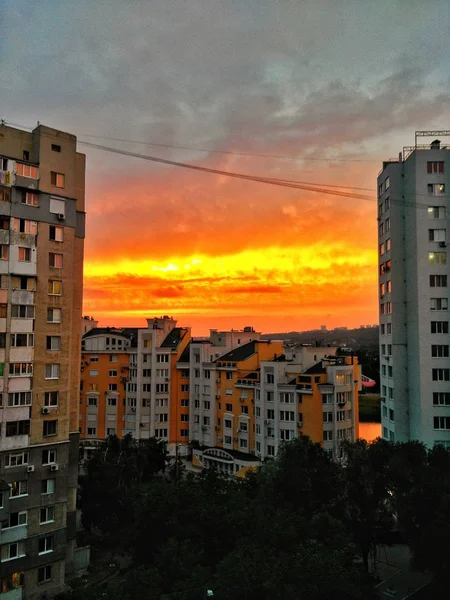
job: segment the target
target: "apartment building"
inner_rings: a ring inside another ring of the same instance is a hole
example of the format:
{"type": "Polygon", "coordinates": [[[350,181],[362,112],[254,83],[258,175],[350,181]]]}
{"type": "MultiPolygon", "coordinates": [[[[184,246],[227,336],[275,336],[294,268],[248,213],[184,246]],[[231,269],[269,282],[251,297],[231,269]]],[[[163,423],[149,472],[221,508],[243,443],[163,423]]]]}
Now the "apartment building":
{"type": "Polygon", "coordinates": [[[386,160],[378,177],[379,304],[380,310],[380,359],[382,402],[382,434],[384,438],[393,441],[419,440],[429,446],[440,443],[450,448],[450,363],[449,304],[448,283],[449,277],[448,242],[450,150],[440,141],[450,136],[450,131],[417,131],[414,146],[405,147],[397,159],[386,160]],[[427,138],[433,141],[425,145],[417,143],[427,138]]]}
{"type": "MultiPolygon", "coordinates": [[[[109,435],[117,435],[121,437],[125,426],[126,400],[126,391],[129,375],[129,366],[130,354],[137,345],[137,329],[130,329],[100,328],[95,327],[87,330],[82,339],[81,348],[80,407],[80,458],[88,458],[93,450],[109,435]]],[[[97,323],[91,319],[88,323],[97,323]]]]}
{"type": "Polygon", "coordinates": [[[0,497],[0,590],[2,599],[30,599],[53,595],[63,589],[66,574],[74,569],[79,424],[78,407],[85,207],[84,203],[85,157],[76,151],[76,136],[40,125],[30,133],[1,123],[0,128],[0,497]]]}
{"type": "Polygon", "coordinates": [[[217,430],[216,444],[211,436],[208,440],[203,437],[201,447],[193,450],[193,465],[199,467],[214,467],[230,474],[241,476],[249,469],[259,464],[265,459],[275,457],[283,443],[294,439],[301,434],[309,436],[314,442],[321,443],[327,452],[336,459],[340,459],[340,443],[344,440],[356,441],[359,434],[358,405],[358,393],[361,388],[361,369],[355,356],[336,356],[336,348],[302,347],[285,350],[281,342],[254,341],[235,349],[216,359],[216,380],[217,388],[215,413],[216,417],[214,422],[207,418],[200,422],[201,431],[217,430]]]}

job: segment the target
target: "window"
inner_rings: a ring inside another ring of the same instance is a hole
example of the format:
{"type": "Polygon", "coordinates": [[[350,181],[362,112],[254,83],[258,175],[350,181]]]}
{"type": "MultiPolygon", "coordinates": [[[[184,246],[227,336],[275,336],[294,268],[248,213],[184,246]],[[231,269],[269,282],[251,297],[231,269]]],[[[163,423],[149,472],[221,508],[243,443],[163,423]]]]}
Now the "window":
{"type": "Polygon", "coordinates": [[[386,310],[386,314],[392,314],[392,303],[391,301],[387,301],[385,305],[386,310]]]}
{"type": "Polygon", "coordinates": [[[107,402],[108,406],[116,406],[117,402],[117,401],[116,397],[110,396],[109,395],[107,402]]]}
{"type": "Polygon", "coordinates": [[[432,371],[432,380],[435,381],[450,381],[450,369],[446,368],[433,368],[432,371]]]}
{"type": "Polygon", "coordinates": [[[274,374],[268,373],[267,372],[266,378],[266,382],[270,384],[273,384],[274,382],[274,374]]]}
{"type": "Polygon", "coordinates": [[[187,429],[181,429],[180,432],[180,437],[188,437],[189,433],[189,430],[187,429]]]}
{"type": "Polygon", "coordinates": [[[268,456],[275,456],[275,446],[268,444],[267,447],[267,452],[268,456]]]}
{"type": "Polygon", "coordinates": [[[233,408],[232,404],[231,403],[227,403],[226,406],[226,411],[228,412],[232,412],[233,408]]]}
{"type": "Polygon", "coordinates": [[[109,358],[110,362],[117,362],[118,360],[118,359],[117,355],[113,355],[112,353],[109,358]]]}
{"type": "Polygon", "coordinates": [[[390,177],[387,177],[384,183],[384,188],[386,192],[390,187],[390,177]]]}
{"type": "Polygon", "coordinates": [[[228,380],[232,380],[233,378],[233,373],[228,371],[227,373],[226,371],[226,379],[228,380]]]}
{"type": "Polygon", "coordinates": [[[324,430],[323,433],[323,437],[324,441],[332,441],[333,439],[333,431],[324,430]]]}
{"type": "Polygon", "coordinates": [[[231,430],[232,426],[232,420],[230,419],[224,419],[224,427],[226,428],[230,428],[231,430]]]}
{"type": "Polygon", "coordinates": [[[109,377],[117,377],[118,373],[118,371],[116,370],[109,370],[109,374],[108,372],[109,377]]]}
{"type": "Polygon", "coordinates": [[[38,583],[44,583],[52,580],[52,565],[48,565],[38,568],[38,572],[37,579],[38,583]]]}
{"type": "Polygon", "coordinates": [[[59,336],[47,336],[46,339],[46,349],[48,350],[55,351],[59,351],[61,348],[61,337],[59,336]]]}
{"type": "Polygon", "coordinates": [[[57,453],[56,449],[46,449],[42,451],[42,466],[54,464],[56,463],[57,453]]]}
{"type": "Polygon", "coordinates": [[[434,334],[448,334],[449,332],[449,325],[448,321],[432,321],[431,324],[431,333],[434,334]]]}
{"type": "Polygon", "coordinates": [[[433,405],[437,406],[440,405],[450,406],[450,392],[433,392],[433,405]]]}
{"type": "Polygon", "coordinates": [[[41,494],[44,495],[54,493],[55,489],[55,479],[51,478],[53,479],[46,479],[41,481],[41,494]]]}
{"type": "Polygon", "coordinates": [[[430,275],[430,287],[447,287],[447,275],[430,275]]]}
{"type": "Polygon", "coordinates": [[[31,305],[14,305],[14,303],[11,307],[11,318],[34,318],[35,314],[35,307],[31,305]]]}
{"type": "Polygon", "coordinates": [[[34,166],[22,164],[23,163],[16,163],[16,173],[21,176],[30,178],[34,179],[38,179],[38,168],[34,166]]]}
{"type": "Polygon", "coordinates": [[[22,191],[22,198],[21,200],[22,204],[23,204],[36,207],[39,206],[38,198],[38,194],[33,192],[22,191]]]}
{"type": "Polygon", "coordinates": [[[247,414],[245,415],[249,414],[248,406],[242,405],[241,406],[241,414],[247,414]]]}
{"type": "Polygon", "coordinates": [[[448,358],[449,356],[449,346],[447,345],[432,345],[431,348],[431,354],[433,358],[448,358]]]}
{"type": "Polygon", "coordinates": [[[384,255],[385,251],[385,244],[384,242],[380,244],[379,249],[380,256],[384,255]]]}
{"type": "Polygon", "coordinates": [[[28,419],[26,420],[22,420],[6,422],[6,437],[10,437],[20,435],[29,435],[30,429],[30,420],[28,419]]]}
{"type": "Polygon", "coordinates": [[[427,173],[430,174],[444,173],[444,161],[428,161],[427,164],[427,173]]]}
{"type": "Polygon", "coordinates": [[[280,429],[280,439],[284,441],[288,441],[294,439],[294,432],[293,430],[285,429],[280,429]]]}
{"type": "Polygon", "coordinates": [[[284,392],[280,393],[280,402],[283,403],[293,404],[294,402],[294,394],[291,392],[284,392]]]}
{"type": "Polygon", "coordinates": [[[189,384],[181,384],[181,392],[189,392],[189,384]]]}
{"type": "Polygon", "coordinates": [[[60,365],[58,364],[46,364],[45,367],[45,379],[59,379],[60,375],[60,365]]]}
{"type": "Polygon", "coordinates": [[[390,251],[391,249],[391,240],[389,237],[386,241],[386,252],[390,251]]]}
{"type": "Polygon", "coordinates": [[[248,446],[248,440],[243,438],[239,440],[239,444],[240,448],[247,448],[248,446]]]}
{"type": "Polygon", "coordinates": [[[55,520],[55,507],[53,506],[48,506],[40,509],[40,525],[56,521],[55,520]]]}
{"type": "Polygon", "coordinates": [[[429,241],[432,242],[445,242],[446,240],[446,230],[444,229],[429,229],[428,231],[429,237],[429,241]]]}
{"type": "Polygon", "coordinates": [[[169,355],[167,354],[158,354],[156,357],[156,362],[159,363],[168,363],[169,361],[169,355]]]}
{"type": "Polygon", "coordinates": [[[65,186],[65,175],[57,172],[51,171],[51,185],[60,188],[64,188],[65,186]]]}
{"type": "Polygon", "coordinates": [[[438,219],[445,219],[446,214],[446,210],[445,207],[437,206],[429,206],[427,212],[428,212],[428,216],[429,218],[438,219]]]}
{"type": "Polygon", "coordinates": [[[31,406],[32,400],[32,391],[27,391],[25,392],[12,392],[8,394],[8,407],[27,406],[31,406]]]}
{"type": "Polygon", "coordinates": [[[88,399],[88,406],[92,406],[96,407],[97,405],[97,397],[95,396],[89,396],[88,399]]]}
{"type": "Polygon", "coordinates": [[[448,298],[431,298],[430,301],[430,309],[433,311],[447,311],[448,309],[448,298]]]}
{"type": "MultiPolygon", "coordinates": [[[[0,582],[0,594],[9,592],[13,590],[18,589],[24,585],[24,572],[17,572],[5,577],[1,577],[0,582]]],[[[2,560],[3,562],[3,555],[2,560]]]]}
{"type": "MultiPolygon", "coordinates": [[[[1,551],[1,562],[7,562],[5,561],[16,559],[25,556],[25,542],[21,541],[22,542],[16,542],[6,545],[2,546],[1,551]]],[[[22,583],[23,585],[23,578],[22,583]]]]}
{"type": "Polygon", "coordinates": [[[387,333],[388,335],[392,334],[392,323],[387,323],[386,326],[387,324],[386,330],[387,328],[387,333]]]}
{"type": "Polygon", "coordinates": [[[58,295],[58,296],[62,295],[62,281],[56,280],[49,280],[48,283],[48,294],[51,295],[58,295]]]}
{"type": "Polygon", "coordinates": [[[9,246],[7,245],[1,245],[0,248],[0,260],[8,260],[9,254],[9,246]]]}
{"type": "Polygon", "coordinates": [[[450,416],[436,416],[438,417],[434,417],[433,422],[434,420],[434,429],[440,429],[449,430],[450,428],[450,416]]]}
{"type": "Polygon", "coordinates": [[[16,481],[9,483],[10,489],[10,498],[15,498],[28,495],[28,481],[26,480],[18,480],[20,481],[16,481]]]}
{"type": "Polygon", "coordinates": [[[211,406],[210,405],[210,401],[204,401],[204,410],[210,410],[211,406]]]}
{"type": "Polygon", "coordinates": [[[5,458],[5,467],[9,468],[10,467],[15,467],[24,465],[28,465],[29,455],[28,451],[23,451],[19,452],[15,452],[7,454],[5,458]]]}
{"type": "Polygon", "coordinates": [[[49,240],[59,242],[63,242],[64,240],[64,231],[63,227],[59,226],[50,225],[49,228],[49,240]]]}
{"type": "Polygon", "coordinates": [[[51,144],[51,150],[59,153],[61,152],[61,146],[56,144],[51,144]]]}
{"type": "Polygon", "coordinates": [[[181,407],[189,407],[189,399],[181,399],[181,407]]]}
{"type": "Polygon", "coordinates": [[[63,266],[63,255],[59,253],[55,253],[51,252],[49,254],[49,267],[56,268],[62,268],[63,266]]]}
{"type": "Polygon", "coordinates": [[[33,347],[34,343],[34,334],[30,333],[16,333],[11,335],[10,339],[11,343],[11,347],[33,347]]]}
{"type": "Polygon", "coordinates": [[[386,291],[387,293],[391,293],[392,291],[392,284],[391,280],[387,280],[389,281],[386,281],[386,291]]]}
{"type": "Polygon", "coordinates": [[[384,225],[385,233],[387,233],[390,229],[390,218],[387,218],[385,221],[384,225]]]}
{"type": "Polygon", "coordinates": [[[180,421],[183,422],[189,422],[189,415],[187,414],[181,414],[180,417],[180,421]]]}
{"type": "Polygon", "coordinates": [[[385,283],[381,283],[380,286],[380,296],[383,296],[386,292],[386,285],[385,283]]]}
{"type": "Polygon", "coordinates": [[[329,423],[333,422],[333,413],[331,412],[324,412],[323,415],[323,422],[325,423],[329,423]]]}
{"type": "Polygon", "coordinates": [[[275,417],[275,413],[274,409],[267,409],[267,419],[274,419],[275,417]]]}
{"type": "Polygon", "coordinates": [[[295,421],[295,412],[293,411],[280,411],[279,415],[280,417],[280,421],[291,421],[291,422],[295,421]]]}
{"type": "Polygon", "coordinates": [[[9,515],[5,520],[1,521],[1,528],[2,530],[27,524],[27,511],[22,511],[18,512],[10,513],[9,515]]]}
{"type": "Polygon", "coordinates": [[[53,535],[51,535],[40,538],[38,544],[38,554],[42,554],[46,553],[51,552],[53,551],[54,543],[54,539],[53,535]]]}
{"type": "Polygon", "coordinates": [[[18,250],[18,260],[21,262],[31,262],[31,249],[27,247],[20,247],[19,245],[18,250]]]}
{"type": "Polygon", "coordinates": [[[428,184],[427,189],[428,189],[428,193],[435,196],[441,196],[445,194],[445,184],[440,183],[442,184],[428,184]]]}
{"type": "Polygon", "coordinates": [[[52,323],[61,323],[61,319],[62,311],[60,308],[48,308],[47,311],[47,322],[52,323]]]}
{"type": "Polygon", "coordinates": [[[108,391],[113,392],[117,392],[118,390],[118,384],[116,383],[109,383],[108,386],[108,391]]]}
{"type": "Polygon", "coordinates": [[[43,422],[43,436],[46,437],[53,436],[57,435],[57,425],[58,421],[56,420],[49,420],[43,422]]]}

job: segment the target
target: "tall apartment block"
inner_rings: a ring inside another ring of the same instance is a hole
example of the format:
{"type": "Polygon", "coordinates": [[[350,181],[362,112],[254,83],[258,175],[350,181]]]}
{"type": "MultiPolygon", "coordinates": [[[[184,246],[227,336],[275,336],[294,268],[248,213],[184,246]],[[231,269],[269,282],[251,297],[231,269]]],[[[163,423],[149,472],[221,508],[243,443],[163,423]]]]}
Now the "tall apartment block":
{"type": "Polygon", "coordinates": [[[76,151],[76,136],[39,125],[31,133],[0,124],[0,483],[0,598],[6,600],[29,599],[49,597],[63,589],[66,574],[74,570],[79,423],[78,413],[84,232],[85,157],[76,151]]]}
{"type": "Polygon", "coordinates": [[[137,441],[154,437],[167,441],[169,454],[186,457],[192,454],[193,467],[201,468],[211,466],[230,474],[241,475],[264,460],[276,456],[281,445],[303,434],[320,443],[335,459],[340,457],[340,442],[345,439],[354,440],[358,437],[358,394],[361,384],[360,366],[354,356],[336,356],[336,347],[312,347],[285,348],[282,342],[262,340],[261,334],[248,327],[241,330],[220,331],[211,330],[208,338],[192,338],[189,328],[177,327],[176,321],[166,316],[147,320],[147,327],[135,329],[94,328],[83,334],[82,345],[80,426],[83,451],[85,458],[108,435],[116,433],[119,437],[130,433],[137,441]]]}
{"type": "Polygon", "coordinates": [[[385,161],[378,178],[380,353],[382,404],[382,434],[385,439],[396,441],[419,440],[427,445],[442,444],[450,448],[450,369],[449,298],[448,285],[449,275],[448,242],[450,171],[450,151],[442,141],[450,137],[450,131],[417,131],[414,146],[404,148],[397,159],[385,161]],[[433,141],[426,145],[417,143],[427,137],[433,141]]]}

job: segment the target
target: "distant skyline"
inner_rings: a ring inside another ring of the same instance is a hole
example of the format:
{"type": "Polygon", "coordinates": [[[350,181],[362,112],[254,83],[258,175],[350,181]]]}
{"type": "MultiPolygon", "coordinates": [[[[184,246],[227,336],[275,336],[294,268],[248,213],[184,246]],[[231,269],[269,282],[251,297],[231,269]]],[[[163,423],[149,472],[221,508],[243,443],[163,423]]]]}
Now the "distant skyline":
{"type": "Polygon", "coordinates": [[[263,176],[366,188],[374,201],[327,196],[193,172],[106,153],[79,145],[87,157],[87,222],[84,314],[92,315],[104,325],[141,325],[146,317],[169,314],[201,336],[211,328],[238,328],[249,325],[266,332],[371,324],[378,322],[377,285],[376,176],[383,160],[397,155],[403,146],[413,144],[415,129],[449,128],[450,19],[447,0],[416,1],[322,0],[248,0],[242,3],[213,0],[160,0],[127,3],[117,0],[44,0],[40,2],[3,0],[0,27],[0,119],[31,127],[38,122],[76,134],[79,139],[213,168],[263,176]],[[295,156],[299,159],[264,158],[131,144],[89,136],[100,136],[238,153],[295,156]]]}

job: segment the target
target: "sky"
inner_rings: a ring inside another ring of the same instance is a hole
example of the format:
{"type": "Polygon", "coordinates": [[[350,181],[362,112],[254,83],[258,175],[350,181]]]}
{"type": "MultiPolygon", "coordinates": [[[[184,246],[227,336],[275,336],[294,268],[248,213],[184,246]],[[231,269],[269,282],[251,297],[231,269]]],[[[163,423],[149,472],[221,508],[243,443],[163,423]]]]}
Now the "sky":
{"type": "Polygon", "coordinates": [[[86,188],[87,232],[85,243],[84,313],[95,317],[103,325],[145,325],[144,318],[169,314],[201,336],[211,328],[239,328],[250,324],[264,333],[377,323],[376,177],[383,159],[397,156],[403,146],[414,144],[414,130],[450,128],[450,13],[447,0],[132,0],[39,0],[2,0],[0,7],[0,119],[30,128],[40,123],[76,134],[87,159],[86,188]],[[82,146],[83,141],[225,171],[313,183],[364,188],[365,200],[269,185],[167,166],[82,146]]]}

